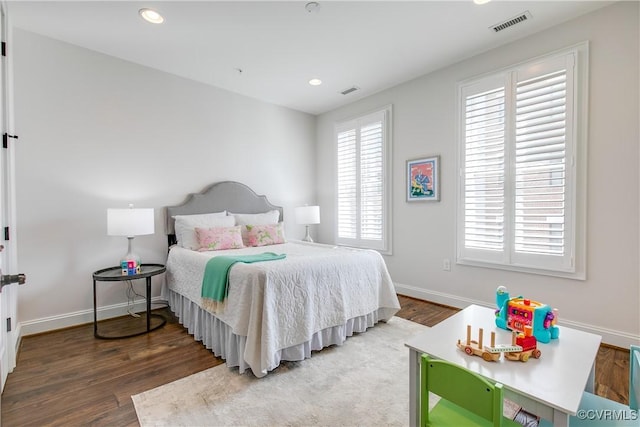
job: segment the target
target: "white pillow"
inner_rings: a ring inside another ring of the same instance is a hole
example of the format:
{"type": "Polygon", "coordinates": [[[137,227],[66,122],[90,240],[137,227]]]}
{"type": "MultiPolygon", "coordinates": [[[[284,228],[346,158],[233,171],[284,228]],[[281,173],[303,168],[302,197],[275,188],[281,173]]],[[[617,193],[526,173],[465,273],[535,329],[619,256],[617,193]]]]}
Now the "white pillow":
{"type": "Polygon", "coordinates": [[[263,213],[255,214],[243,214],[229,213],[229,215],[235,218],[235,225],[263,225],[278,224],[279,220],[280,213],[277,209],[263,213]]]}
{"type": "Polygon", "coordinates": [[[175,232],[177,243],[180,246],[187,249],[196,250],[200,247],[195,231],[196,227],[202,228],[223,227],[231,227],[235,225],[235,218],[227,215],[226,211],[216,213],[189,215],[177,215],[173,217],[175,220],[175,232]]]}

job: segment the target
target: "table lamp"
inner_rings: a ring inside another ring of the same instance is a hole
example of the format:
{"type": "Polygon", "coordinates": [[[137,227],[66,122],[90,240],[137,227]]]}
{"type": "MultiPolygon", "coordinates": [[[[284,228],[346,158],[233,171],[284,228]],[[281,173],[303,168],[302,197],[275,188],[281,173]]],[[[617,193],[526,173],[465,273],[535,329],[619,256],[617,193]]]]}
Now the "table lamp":
{"type": "Polygon", "coordinates": [[[320,211],[319,206],[304,206],[295,208],[295,214],[296,224],[306,225],[306,234],[302,241],[313,242],[309,232],[309,225],[318,224],[320,223],[320,211]]]}
{"type": "Polygon", "coordinates": [[[128,249],[126,255],[121,259],[119,264],[122,270],[122,275],[132,275],[139,274],[141,270],[140,258],[133,252],[132,243],[135,236],[154,234],[154,208],[134,208],[130,204],[128,209],[107,209],[107,221],[108,235],[113,236],[126,236],[128,239],[128,249]]]}

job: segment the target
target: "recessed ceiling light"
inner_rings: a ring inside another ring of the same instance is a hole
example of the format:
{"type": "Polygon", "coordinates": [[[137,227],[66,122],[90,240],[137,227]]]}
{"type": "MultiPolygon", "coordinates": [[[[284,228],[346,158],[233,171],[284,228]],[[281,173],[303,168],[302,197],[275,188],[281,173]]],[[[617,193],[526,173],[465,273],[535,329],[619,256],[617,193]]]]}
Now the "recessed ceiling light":
{"type": "Polygon", "coordinates": [[[317,86],[322,84],[322,82],[321,80],[317,78],[310,79],[308,83],[313,86],[317,86]]]}
{"type": "Polygon", "coordinates": [[[152,9],[147,8],[139,9],[139,13],[142,18],[151,23],[158,24],[160,24],[164,22],[164,18],[156,11],[152,9]]]}
{"type": "Polygon", "coordinates": [[[480,5],[486,4],[487,3],[491,1],[492,0],[473,0],[475,4],[480,5]]]}

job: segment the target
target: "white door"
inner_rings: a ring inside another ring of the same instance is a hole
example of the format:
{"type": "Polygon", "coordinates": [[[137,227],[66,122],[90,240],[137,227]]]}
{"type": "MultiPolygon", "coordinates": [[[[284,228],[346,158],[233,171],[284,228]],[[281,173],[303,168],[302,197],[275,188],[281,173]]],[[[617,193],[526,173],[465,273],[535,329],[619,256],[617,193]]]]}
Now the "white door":
{"type": "Polygon", "coordinates": [[[4,247],[0,253],[0,322],[0,392],[4,389],[7,376],[14,368],[16,363],[16,347],[19,337],[16,315],[17,311],[17,284],[9,284],[20,280],[24,283],[24,278],[16,275],[17,268],[16,245],[14,174],[13,170],[14,160],[14,149],[17,139],[13,130],[12,103],[12,83],[11,68],[9,63],[10,51],[9,28],[6,3],[2,2],[0,6],[0,35],[2,42],[2,52],[0,68],[0,132],[3,137],[3,145],[0,150],[0,244],[4,247]]]}

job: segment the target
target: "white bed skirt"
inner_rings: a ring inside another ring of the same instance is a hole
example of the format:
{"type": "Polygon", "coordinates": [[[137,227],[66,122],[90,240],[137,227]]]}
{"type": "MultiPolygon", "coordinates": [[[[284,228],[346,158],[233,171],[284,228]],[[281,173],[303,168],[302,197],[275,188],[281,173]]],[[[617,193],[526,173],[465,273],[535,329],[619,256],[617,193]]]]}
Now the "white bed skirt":
{"type": "MultiPolygon", "coordinates": [[[[182,325],[187,328],[189,334],[193,335],[195,340],[200,341],[217,356],[225,360],[229,367],[238,367],[240,373],[251,368],[245,361],[243,356],[247,337],[234,334],[228,325],[187,298],[167,288],[165,292],[171,309],[175,314],[182,325]]],[[[379,309],[366,315],[350,319],[344,324],[322,330],[314,334],[309,341],[283,349],[279,350],[274,358],[277,364],[268,368],[269,371],[276,368],[283,361],[300,361],[311,356],[311,352],[333,345],[341,345],[347,338],[355,333],[365,332],[368,328],[373,326],[379,321],[386,321],[391,317],[388,309],[379,309]]],[[[267,373],[253,372],[258,377],[262,377],[267,373]]]]}

